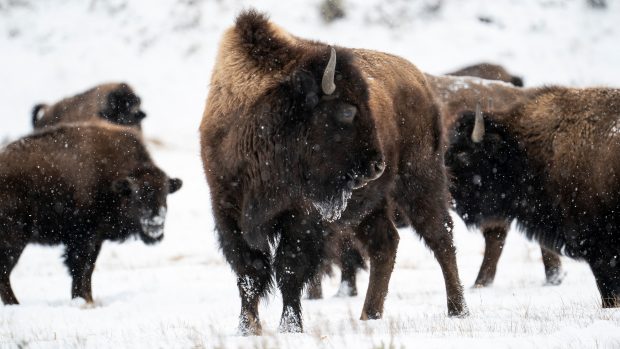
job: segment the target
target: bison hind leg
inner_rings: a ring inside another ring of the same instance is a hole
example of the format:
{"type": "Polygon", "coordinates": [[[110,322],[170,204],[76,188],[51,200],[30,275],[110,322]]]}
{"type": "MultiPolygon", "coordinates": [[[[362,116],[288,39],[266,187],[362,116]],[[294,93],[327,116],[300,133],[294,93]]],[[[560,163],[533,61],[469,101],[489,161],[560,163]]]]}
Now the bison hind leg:
{"type": "Polygon", "coordinates": [[[546,280],[545,285],[554,286],[560,285],[567,273],[563,270],[561,261],[559,255],[541,246],[541,250],[542,258],[545,270],[546,280]]]}
{"type": "Polygon", "coordinates": [[[474,288],[480,288],[490,286],[493,282],[496,274],[497,266],[500,257],[505,243],[507,232],[509,227],[508,222],[493,222],[495,223],[483,225],[481,228],[485,241],[485,247],[483,260],[478,275],[474,284],[474,288]]]}
{"type": "Polygon", "coordinates": [[[10,282],[10,275],[26,245],[26,242],[21,240],[3,241],[0,245],[0,297],[5,305],[15,305],[19,303],[12,289],[10,282]]]}
{"type": "Polygon", "coordinates": [[[601,248],[595,248],[588,253],[587,259],[595,278],[602,300],[602,308],[616,308],[620,307],[620,256],[617,252],[603,246],[598,246],[601,248]]]}

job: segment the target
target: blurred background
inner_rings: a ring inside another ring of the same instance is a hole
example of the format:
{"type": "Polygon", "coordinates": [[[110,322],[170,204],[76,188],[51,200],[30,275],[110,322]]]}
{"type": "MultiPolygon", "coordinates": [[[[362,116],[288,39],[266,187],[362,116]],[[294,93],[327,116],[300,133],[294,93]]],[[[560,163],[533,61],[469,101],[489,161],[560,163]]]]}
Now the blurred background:
{"type": "Polygon", "coordinates": [[[220,34],[233,23],[239,10],[252,7],[268,13],[272,20],[296,35],[345,46],[370,48],[401,55],[426,72],[439,74],[482,61],[502,64],[510,71],[525,78],[525,85],[562,84],[574,86],[604,85],[620,86],[620,0],[468,0],[255,0],[0,0],[0,138],[14,138],[30,130],[30,110],[36,102],[52,102],[106,81],[126,81],[135,87],[149,116],[144,125],[146,132],[177,142],[180,135],[184,142],[197,142],[197,131],[220,34]]]}

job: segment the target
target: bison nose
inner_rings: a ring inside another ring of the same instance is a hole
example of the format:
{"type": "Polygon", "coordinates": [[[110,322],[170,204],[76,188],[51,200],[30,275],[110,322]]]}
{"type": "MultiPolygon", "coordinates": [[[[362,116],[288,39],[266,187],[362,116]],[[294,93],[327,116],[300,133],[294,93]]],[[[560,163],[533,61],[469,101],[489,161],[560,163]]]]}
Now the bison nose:
{"type": "Polygon", "coordinates": [[[351,179],[348,184],[351,189],[358,189],[363,187],[370,182],[379,178],[383,174],[386,167],[385,161],[381,158],[380,160],[372,161],[369,164],[367,169],[363,175],[355,175],[350,177],[351,179]]]}

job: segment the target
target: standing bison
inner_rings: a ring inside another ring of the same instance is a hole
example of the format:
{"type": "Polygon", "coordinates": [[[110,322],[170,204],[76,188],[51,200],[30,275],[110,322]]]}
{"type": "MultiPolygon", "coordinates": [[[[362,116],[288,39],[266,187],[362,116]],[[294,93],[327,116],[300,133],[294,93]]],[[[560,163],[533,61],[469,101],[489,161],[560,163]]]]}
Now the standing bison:
{"type": "MultiPolygon", "coordinates": [[[[540,93],[541,88],[532,88],[528,89],[518,88],[500,82],[466,77],[436,76],[425,74],[440,105],[446,136],[450,137],[461,112],[473,109],[482,102],[486,110],[490,112],[510,109],[513,105],[531,100],[540,93]]],[[[476,287],[485,287],[491,285],[494,280],[497,266],[506,238],[512,220],[511,216],[502,216],[499,211],[478,222],[485,241],[485,248],[483,261],[474,285],[476,287]]],[[[541,247],[541,251],[547,284],[552,285],[557,285],[561,283],[565,274],[563,270],[559,256],[545,247],[541,247]]],[[[450,190],[457,206],[461,205],[459,198],[464,197],[458,193],[462,188],[457,182],[451,181],[450,190]]],[[[480,205],[485,205],[488,212],[495,212],[493,201],[480,202],[480,205]]]]}
{"type": "Polygon", "coordinates": [[[10,284],[10,275],[27,243],[53,245],[62,244],[66,247],[65,262],[72,277],[72,298],[80,297],[92,303],[91,278],[102,243],[106,240],[121,241],[133,236],[138,236],[146,243],[151,244],[162,240],[166,209],[166,196],[180,189],[182,182],[178,179],[170,179],[152,161],[135,130],[106,123],[51,127],[7,145],[0,153],[0,296],[4,304],[18,304],[10,284]]]}
{"type": "Polygon", "coordinates": [[[487,113],[484,119],[481,113],[467,113],[456,123],[454,140],[446,158],[454,176],[455,185],[458,189],[453,194],[458,204],[456,208],[468,225],[474,225],[494,217],[517,219],[529,235],[551,250],[563,253],[570,257],[586,261],[591,267],[601,295],[603,307],[620,307],[620,90],[603,88],[577,89],[551,87],[541,89],[529,99],[504,112],[487,113]]]}
{"type": "Polygon", "coordinates": [[[106,83],[94,87],[78,95],[66,98],[52,105],[38,104],[33,108],[32,117],[33,128],[38,129],[64,123],[105,120],[115,124],[124,125],[139,125],[146,115],[140,108],[141,102],[140,97],[136,95],[132,88],[127,83],[106,83]]]}
{"type": "Polygon", "coordinates": [[[273,274],[282,294],[283,310],[279,330],[286,332],[302,332],[301,299],[302,288],[316,275],[324,255],[326,238],[349,229],[366,247],[370,260],[370,280],[360,319],[380,319],[400,238],[391,218],[395,205],[400,206],[437,258],[445,278],[449,315],[465,316],[467,311],[458,274],[447,203],[447,184],[442,151],[442,129],[439,111],[424,76],[410,63],[398,57],[374,51],[336,47],[294,37],[252,10],[237,17],[236,25],[224,33],[214,69],[209,94],[200,128],[202,160],[210,188],[217,233],[223,253],[236,274],[241,301],[240,332],[246,334],[261,334],[258,310],[259,299],[270,289],[273,274]]]}

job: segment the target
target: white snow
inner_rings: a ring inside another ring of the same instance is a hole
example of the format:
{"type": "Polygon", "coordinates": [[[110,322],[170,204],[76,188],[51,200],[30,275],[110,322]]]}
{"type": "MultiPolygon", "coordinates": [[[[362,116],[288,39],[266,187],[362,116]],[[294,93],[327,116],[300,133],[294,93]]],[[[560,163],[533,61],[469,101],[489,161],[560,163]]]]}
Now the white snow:
{"type": "Polygon", "coordinates": [[[483,240],[479,233],[468,232],[457,217],[454,233],[460,271],[471,316],[463,319],[447,318],[444,282],[437,261],[410,230],[402,230],[397,264],[393,274],[383,320],[359,321],[369,274],[359,274],[359,297],[337,298],[339,275],[324,282],[325,300],[302,300],[305,334],[277,334],[282,307],[278,291],[260,304],[263,337],[236,336],[240,302],[235,278],[217,248],[208,190],[199,157],[198,130],[219,37],[241,8],[252,6],[270,13],[271,19],[296,35],[345,46],[377,49],[407,57],[423,70],[437,74],[482,61],[495,62],[524,77],[526,85],[559,84],[574,86],[620,86],[620,2],[610,0],[608,10],[590,10],[584,0],[442,1],[440,10],[433,13],[433,0],[418,1],[346,0],[348,18],[325,26],[317,13],[319,1],[123,0],[0,0],[0,142],[14,139],[30,131],[31,110],[35,103],[55,101],[106,81],[123,80],[135,87],[148,114],[143,126],[147,138],[160,140],[164,146],[151,145],[152,154],[168,175],[184,179],[183,189],[169,197],[164,242],[148,247],[138,241],[104,244],[93,278],[94,308],[84,307],[83,302],[70,300],[70,278],[61,261],[61,247],[28,246],[12,275],[13,288],[22,305],[0,307],[0,348],[118,347],[133,348],[249,348],[331,348],[446,347],[611,348],[620,346],[620,310],[601,309],[599,297],[589,266],[564,258],[566,277],[561,287],[544,286],[544,273],[539,248],[514,231],[509,235],[493,287],[486,289],[471,289],[482,258],[483,240]],[[482,23],[477,17],[491,18],[491,23],[482,23]]]}

